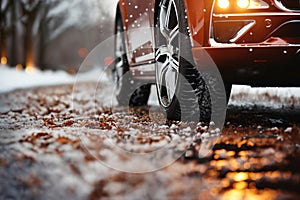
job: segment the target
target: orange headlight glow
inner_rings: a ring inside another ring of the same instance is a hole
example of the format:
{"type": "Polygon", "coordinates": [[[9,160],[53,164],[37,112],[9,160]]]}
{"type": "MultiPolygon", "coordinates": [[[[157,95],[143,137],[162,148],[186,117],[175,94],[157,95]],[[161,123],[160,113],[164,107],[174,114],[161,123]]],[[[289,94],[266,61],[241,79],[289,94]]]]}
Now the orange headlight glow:
{"type": "Polygon", "coordinates": [[[250,0],[237,0],[237,4],[239,8],[244,9],[248,8],[250,4],[250,0]]]}
{"type": "Polygon", "coordinates": [[[228,0],[218,0],[217,4],[219,8],[223,9],[227,9],[230,5],[230,1],[228,0]]]}

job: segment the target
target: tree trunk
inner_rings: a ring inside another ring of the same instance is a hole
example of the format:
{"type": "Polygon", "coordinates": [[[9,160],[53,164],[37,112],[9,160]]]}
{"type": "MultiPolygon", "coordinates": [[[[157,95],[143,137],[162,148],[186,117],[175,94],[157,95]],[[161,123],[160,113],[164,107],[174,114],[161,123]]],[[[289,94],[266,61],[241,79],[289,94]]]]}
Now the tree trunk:
{"type": "Polygon", "coordinates": [[[0,44],[1,53],[0,57],[1,61],[2,64],[6,64],[4,60],[4,58],[8,57],[7,56],[6,49],[6,34],[5,30],[2,29],[1,31],[1,35],[0,44]]]}
{"type": "Polygon", "coordinates": [[[18,64],[17,59],[16,41],[16,24],[17,26],[16,17],[16,9],[17,9],[16,5],[16,1],[11,1],[11,43],[9,61],[10,66],[14,66],[18,64]]]}
{"type": "Polygon", "coordinates": [[[25,31],[24,36],[24,58],[25,66],[28,67],[36,67],[35,63],[36,59],[35,59],[34,44],[33,36],[35,36],[34,30],[33,29],[34,25],[36,22],[37,18],[36,18],[38,13],[40,10],[42,4],[42,0],[38,0],[36,4],[34,5],[35,2],[33,1],[28,2],[33,5],[30,6],[35,6],[30,9],[28,9],[26,8],[26,4],[22,4],[22,10],[24,14],[27,18],[23,23],[25,31]]]}
{"type": "Polygon", "coordinates": [[[1,5],[0,9],[1,13],[0,11],[0,58],[1,60],[0,60],[2,64],[4,64],[4,60],[1,59],[5,57],[6,59],[6,42],[5,44],[6,38],[5,22],[4,15],[5,11],[3,10],[2,9],[2,0],[0,0],[0,7],[1,5]]]}
{"type": "Polygon", "coordinates": [[[33,20],[32,22],[30,18],[26,24],[25,28],[24,43],[24,63],[26,67],[34,67],[35,65],[34,52],[33,45],[34,47],[32,36],[33,20]]]}
{"type": "Polygon", "coordinates": [[[46,67],[44,62],[45,60],[46,41],[47,35],[47,20],[45,16],[44,15],[41,21],[40,28],[39,48],[38,63],[42,70],[44,70],[46,67]]]}

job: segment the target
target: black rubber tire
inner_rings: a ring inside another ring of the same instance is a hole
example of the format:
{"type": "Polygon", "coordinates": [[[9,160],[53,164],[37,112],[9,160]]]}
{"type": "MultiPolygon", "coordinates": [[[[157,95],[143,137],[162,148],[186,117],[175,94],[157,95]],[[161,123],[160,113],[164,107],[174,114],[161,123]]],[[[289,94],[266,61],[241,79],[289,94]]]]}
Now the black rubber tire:
{"type": "Polygon", "coordinates": [[[227,105],[228,103],[230,98],[232,87],[232,83],[228,82],[225,81],[224,87],[225,86],[226,100],[227,105]]]}
{"type": "MultiPolygon", "coordinates": [[[[186,18],[185,9],[185,5],[183,0],[174,0],[178,13],[178,21],[180,34],[179,41],[180,52],[179,59],[179,73],[181,78],[179,78],[177,84],[174,99],[168,107],[163,106],[160,97],[159,100],[160,104],[163,110],[164,109],[169,120],[196,121],[206,122],[206,123],[210,122],[212,109],[210,95],[208,88],[202,76],[195,66],[192,55],[191,50],[191,44],[189,35],[188,30],[188,24],[186,18]]],[[[163,46],[164,39],[158,28],[155,32],[155,38],[156,52],[161,44],[163,46]]],[[[160,27],[160,14],[161,5],[156,16],[158,16],[157,23],[158,27],[160,27]]],[[[157,88],[157,92],[159,93],[159,88],[157,88]]]]}
{"type": "Polygon", "coordinates": [[[116,87],[120,87],[119,88],[116,93],[116,97],[120,106],[146,106],[150,95],[151,85],[149,84],[138,81],[134,81],[132,75],[129,70],[129,66],[126,54],[126,50],[123,23],[120,13],[119,9],[117,9],[116,19],[115,24],[115,33],[116,37],[115,42],[115,64],[112,70],[112,74],[116,87]],[[116,55],[117,49],[117,38],[118,40],[117,34],[120,34],[124,51],[121,56],[116,55]],[[122,74],[118,74],[117,68],[117,64],[119,60],[123,60],[121,68],[122,74]]]}

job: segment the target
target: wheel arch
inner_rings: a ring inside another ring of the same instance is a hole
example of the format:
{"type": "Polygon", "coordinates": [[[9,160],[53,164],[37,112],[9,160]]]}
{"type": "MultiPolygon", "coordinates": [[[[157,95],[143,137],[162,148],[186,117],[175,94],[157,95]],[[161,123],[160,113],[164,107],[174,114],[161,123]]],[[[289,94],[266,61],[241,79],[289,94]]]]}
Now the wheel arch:
{"type": "Polygon", "coordinates": [[[191,43],[193,47],[201,46],[205,46],[209,45],[210,19],[211,19],[212,9],[214,2],[214,0],[184,0],[189,28],[191,32],[191,43]]]}
{"type": "MultiPolygon", "coordinates": [[[[209,43],[208,38],[209,40],[210,23],[211,13],[214,0],[183,0],[185,5],[187,18],[188,22],[189,28],[191,31],[191,43],[193,47],[202,46],[207,46],[209,43]]],[[[156,10],[157,11],[160,5],[161,0],[156,0],[155,3],[155,12],[156,10]]],[[[155,13],[155,20],[154,18],[155,26],[157,23],[158,13],[156,11],[155,13]]]]}
{"type": "Polygon", "coordinates": [[[127,14],[126,6],[121,6],[124,5],[125,1],[126,0],[119,0],[118,5],[117,3],[116,13],[115,22],[117,18],[117,17],[121,17],[123,24],[126,28],[127,30],[127,23],[125,21],[127,14]]]}
{"type": "MultiPolygon", "coordinates": [[[[124,36],[125,42],[124,40],[126,51],[126,55],[128,59],[129,54],[128,53],[128,43],[129,43],[127,34],[126,33],[127,29],[128,31],[128,24],[125,20],[127,15],[127,11],[126,6],[121,6],[126,4],[125,3],[126,0],[119,0],[119,1],[116,7],[115,21],[114,23],[115,27],[114,34],[116,34],[116,25],[118,17],[120,17],[122,21],[122,23],[124,27],[124,36]]],[[[128,63],[129,64],[129,68],[130,68],[130,64],[128,63]]]]}

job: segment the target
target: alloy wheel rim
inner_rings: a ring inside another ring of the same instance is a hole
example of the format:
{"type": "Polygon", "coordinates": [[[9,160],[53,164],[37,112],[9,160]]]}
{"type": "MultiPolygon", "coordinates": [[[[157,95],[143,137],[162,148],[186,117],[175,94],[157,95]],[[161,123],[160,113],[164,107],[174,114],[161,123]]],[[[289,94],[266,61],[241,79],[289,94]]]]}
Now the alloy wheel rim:
{"type": "Polygon", "coordinates": [[[164,41],[158,46],[155,57],[156,61],[156,83],[158,92],[158,96],[162,106],[165,107],[169,107],[172,103],[175,97],[179,74],[179,27],[178,12],[174,0],[165,0],[162,4],[159,15],[159,36],[164,41]]]}

